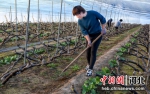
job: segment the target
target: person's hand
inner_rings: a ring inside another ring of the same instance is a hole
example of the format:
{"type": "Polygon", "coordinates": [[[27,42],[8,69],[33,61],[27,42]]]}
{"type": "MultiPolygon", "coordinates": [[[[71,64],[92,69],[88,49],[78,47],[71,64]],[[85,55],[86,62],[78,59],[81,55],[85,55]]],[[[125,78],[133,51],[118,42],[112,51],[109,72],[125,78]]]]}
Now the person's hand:
{"type": "Polygon", "coordinates": [[[88,41],[88,46],[90,46],[91,48],[92,44],[91,41],[88,41]]]}
{"type": "Polygon", "coordinates": [[[104,35],[106,34],[106,28],[104,30],[103,28],[101,32],[103,36],[104,35]]]}

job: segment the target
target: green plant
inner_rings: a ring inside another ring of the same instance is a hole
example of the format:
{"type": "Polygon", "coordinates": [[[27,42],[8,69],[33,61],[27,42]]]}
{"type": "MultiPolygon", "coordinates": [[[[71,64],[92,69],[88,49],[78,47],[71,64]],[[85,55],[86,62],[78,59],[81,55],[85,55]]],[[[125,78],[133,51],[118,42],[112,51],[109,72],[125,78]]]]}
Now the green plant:
{"type": "Polygon", "coordinates": [[[48,33],[45,33],[42,35],[47,36],[48,36],[48,33]]]}
{"type": "Polygon", "coordinates": [[[47,65],[48,67],[52,68],[56,68],[58,65],[59,64],[51,63],[47,65]]]}
{"type": "Polygon", "coordinates": [[[76,40],[71,40],[69,44],[72,45],[76,43],[78,41],[76,40]]]}
{"type": "Polygon", "coordinates": [[[102,71],[97,72],[97,74],[102,75],[111,75],[111,72],[109,68],[108,67],[104,67],[100,70],[102,71]]]}
{"type": "Polygon", "coordinates": [[[43,37],[44,35],[45,34],[40,34],[40,37],[43,37]]]}
{"type": "Polygon", "coordinates": [[[136,39],[135,38],[131,38],[130,40],[132,43],[136,41],[136,39]]]}
{"type": "Polygon", "coordinates": [[[110,67],[112,68],[117,66],[117,61],[115,60],[110,60],[109,63],[110,67]]]}
{"type": "Polygon", "coordinates": [[[4,63],[6,64],[10,64],[11,62],[11,57],[8,56],[4,58],[4,63]]]}
{"type": "Polygon", "coordinates": [[[2,65],[9,64],[13,61],[16,61],[18,57],[19,56],[16,55],[12,56],[7,56],[0,60],[0,64],[2,65]]]}
{"type": "Polygon", "coordinates": [[[5,64],[3,58],[1,61],[0,59],[0,63],[1,65],[5,64]]]}
{"type": "Polygon", "coordinates": [[[125,58],[123,57],[119,57],[119,60],[125,60],[125,58]]]}
{"type": "Polygon", "coordinates": [[[29,54],[29,56],[33,54],[32,52],[27,53],[29,54]]]}
{"type": "Polygon", "coordinates": [[[1,33],[4,31],[0,30],[0,34],[1,33]]]}
{"type": "Polygon", "coordinates": [[[93,94],[97,94],[96,90],[95,90],[97,87],[97,85],[102,85],[101,81],[100,83],[100,78],[98,77],[94,77],[96,78],[90,78],[84,82],[84,83],[82,87],[82,94],[88,94],[86,93],[93,94]]]}
{"type": "MultiPolygon", "coordinates": [[[[94,78],[90,78],[84,82],[83,86],[82,87],[82,94],[88,94],[86,93],[91,94],[98,94],[98,92],[94,89],[96,89],[98,85],[102,85],[102,82],[100,81],[100,77],[96,77],[94,78]]],[[[101,69],[102,70],[96,73],[98,74],[102,76],[102,75],[106,75],[107,76],[112,75],[111,72],[108,67],[104,67],[101,69]]],[[[116,62],[112,60],[111,62],[115,63],[113,62],[116,62]]]]}
{"type": "Polygon", "coordinates": [[[46,51],[42,48],[40,49],[35,49],[35,53],[37,54],[41,54],[46,51]]]}
{"type": "Polygon", "coordinates": [[[127,48],[122,47],[118,50],[123,53],[126,52],[127,52],[127,48]]]}
{"type": "Polygon", "coordinates": [[[0,43],[3,42],[3,39],[0,38],[0,43]]]}
{"type": "Polygon", "coordinates": [[[12,38],[11,37],[11,41],[17,41],[19,39],[16,37],[12,38]]]}
{"type": "Polygon", "coordinates": [[[48,35],[48,33],[47,33],[40,34],[40,37],[43,37],[48,35]]]}
{"type": "Polygon", "coordinates": [[[11,60],[12,61],[16,61],[18,56],[16,55],[12,56],[10,56],[11,60]]]}
{"type": "Polygon", "coordinates": [[[61,44],[60,42],[60,45],[65,46],[67,46],[67,43],[66,42],[62,42],[61,44]]]}
{"type": "Polygon", "coordinates": [[[139,32],[136,32],[134,36],[138,36],[139,34],[139,32]]]}
{"type": "Polygon", "coordinates": [[[85,41],[85,38],[80,39],[83,41],[85,41]]]}
{"type": "Polygon", "coordinates": [[[121,52],[117,52],[116,55],[118,56],[122,56],[124,54],[121,52]]]}
{"type": "Polygon", "coordinates": [[[77,65],[75,65],[71,67],[73,71],[76,71],[80,69],[81,68],[77,65]]]}
{"type": "Polygon", "coordinates": [[[0,87],[4,86],[2,85],[4,84],[0,83],[0,87]]]}
{"type": "Polygon", "coordinates": [[[33,35],[28,36],[31,38],[32,38],[35,36],[33,35]]]}
{"type": "Polygon", "coordinates": [[[126,43],[125,46],[127,48],[129,48],[131,45],[131,43],[126,43]]]}

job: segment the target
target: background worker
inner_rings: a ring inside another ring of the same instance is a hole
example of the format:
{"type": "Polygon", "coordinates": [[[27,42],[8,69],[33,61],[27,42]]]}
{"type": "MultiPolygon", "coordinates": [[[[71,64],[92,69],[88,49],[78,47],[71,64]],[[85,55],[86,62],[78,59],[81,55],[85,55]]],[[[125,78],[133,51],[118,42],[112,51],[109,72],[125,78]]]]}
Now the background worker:
{"type": "Polygon", "coordinates": [[[112,20],[113,21],[111,17],[107,22],[108,29],[109,28],[111,27],[112,20]]]}
{"type": "Polygon", "coordinates": [[[121,22],[124,20],[120,19],[114,26],[117,31],[119,30],[117,29],[121,27],[121,22]]]}

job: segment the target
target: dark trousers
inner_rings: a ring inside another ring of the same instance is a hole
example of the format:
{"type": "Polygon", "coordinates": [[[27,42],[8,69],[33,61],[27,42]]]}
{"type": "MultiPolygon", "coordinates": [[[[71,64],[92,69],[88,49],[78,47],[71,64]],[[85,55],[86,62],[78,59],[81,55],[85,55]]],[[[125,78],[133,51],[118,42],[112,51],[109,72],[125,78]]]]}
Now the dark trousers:
{"type": "Polygon", "coordinates": [[[118,30],[118,27],[115,27],[116,30],[118,30]]]}
{"type": "MultiPolygon", "coordinates": [[[[91,47],[87,49],[86,56],[89,66],[89,69],[93,69],[94,65],[96,61],[96,56],[97,50],[101,42],[102,38],[102,35],[91,47]]],[[[100,34],[91,34],[93,35],[89,35],[92,43],[100,34]]],[[[86,46],[88,44],[87,40],[86,42],[86,46]]]]}
{"type": "Polygon", "coordinates": [[[111,23],[109,22],[107,22],[107,26],[110,28],[111,27],[111,23]]]}

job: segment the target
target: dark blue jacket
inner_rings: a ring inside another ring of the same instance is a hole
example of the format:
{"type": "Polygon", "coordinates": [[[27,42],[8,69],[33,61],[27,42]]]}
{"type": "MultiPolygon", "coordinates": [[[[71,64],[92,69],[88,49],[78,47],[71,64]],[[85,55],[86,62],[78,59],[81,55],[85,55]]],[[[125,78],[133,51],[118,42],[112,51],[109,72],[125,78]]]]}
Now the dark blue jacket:
{"type": "Polygon", "coordinates": [[[99,13],[95,11],[87,11],[87,15],[81,19],[78,20],[78,23],[80,27],[81,31],[84,36],[87,35],[92,34],[96,34],[101,32],[101,28],[100,24],[101,21],[101,24],[105,24],[106,23],[106,19],[99,13]],[[100,22],[99,21],[100,19],[100,22]]]}

